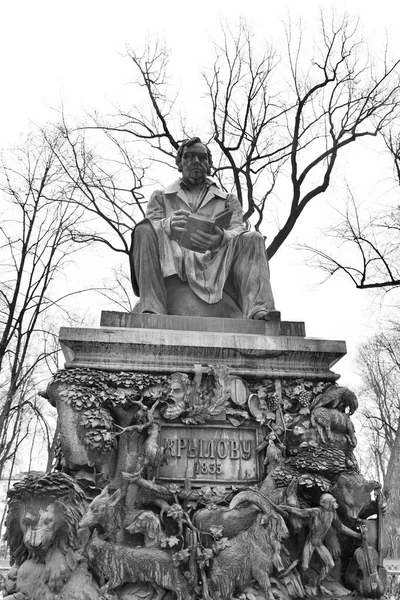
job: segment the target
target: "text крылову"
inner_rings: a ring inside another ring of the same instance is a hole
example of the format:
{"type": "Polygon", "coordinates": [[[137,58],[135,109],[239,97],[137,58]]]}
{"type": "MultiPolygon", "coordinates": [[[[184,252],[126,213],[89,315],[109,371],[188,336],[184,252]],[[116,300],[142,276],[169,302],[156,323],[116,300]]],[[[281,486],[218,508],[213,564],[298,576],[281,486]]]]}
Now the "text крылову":
{"type": "Polygon", "coordinates": [[[172,457],[180,458],[185,455],[188,458],[226,459],[239,460],[237,459],[249,460],[253,453],[253,441],[248,439],[242,440],[210,440],[187,438],[167,438],[163,440],[164,449],[172,457]]]}

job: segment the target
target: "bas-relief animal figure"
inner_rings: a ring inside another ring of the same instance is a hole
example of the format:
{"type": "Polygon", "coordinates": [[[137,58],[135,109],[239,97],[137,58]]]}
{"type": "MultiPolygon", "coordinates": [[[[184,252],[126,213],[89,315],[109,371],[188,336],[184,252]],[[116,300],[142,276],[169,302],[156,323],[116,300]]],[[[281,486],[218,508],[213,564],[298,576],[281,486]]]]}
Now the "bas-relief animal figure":
{"type": "Polygon", "coordinates": [[[132,548],[118,544],[108,542],[100,539],[95,531],[86,549],[90,565],[101,580],[107,580],[102,589],[103,594],[118,587],[127,582],[150,582],[157,591],[157,600],[161,600],[166,590],[174,591],[178,600],[192,600],[194,597],[184,577],[178,569],[174,567],[171,556],[168,552],[157,548],[132,548]]]}
{"type": "Polygon", "coordinates": [[[333,431],[345,434],[351,447],[355,447],[357,443],[354,426],[349,416],[346,414],[336,409],[320,407],[312,410],[311,413],[311,423],[317,430],[321,440],[323,443],[332,442],[334,439],[332,433],[333,431]]]}
{"type": "Polygon", "coordinates": [[[336,409],[343,413],[347,413],[350,415],[354,414],[358,407],[358,401],[356,395],[346,387],[333,385],[325,389],[326,390],[320,395],[315,397],[311,404],[311,410],[321,407],[336,409]]]}
{"type": "MultiPolygon", "coordinates": [[[[281,540],[290,534],[282,518],[274,509],[274,504],[284,502],[290,506],[301,507],[297,496],[297,480],[293,479],[287,488],[283,488],[274,491],[269,499],[256,492],[251,491],[236,493],[228,509],[201,509],[197,511],[193,522],[204,534],[216,526],[223,528],[223,536],[229,538],[229,546],[214,559],[211,569],[211,586],[216,598],[231,599],[233,592],[243,591],[252,579],[256,579],[268,598],[272,599],[270,575],[274,567],[282,571],[284,567],[283,560],[290,560],[288,552],[281,547],[281,540]]],[[[294,575],[285,579],[285,585],[289,585],[302,598],[304,590],[294,575]]],[[[294,514],[288,520],[292,533],[298,533],[303,526],[303,520],[294,514]]],[[[206,546],[210,542],[210,537],[205,534],[203,542],[206,546]]]]}
{"type": "MultiPolygon", "coordinates": [[[[224,537],[232,538],[248,528],[253,524],[260,512],[260,507],[256,504],[255,495],[251,493],[248,499],[242,492],[235,497],[237,500],[237,505],[230,505],[230,509],[215,509],[211,510],[204,508],[197,511],[194,517],[194,523],[201,532],[208,532],[214,526],[223,528],[223,533],[224,537]],[[243,506],[244,501],[251,504],[243,506]]],[[[290,506],[300,507],[299,501],[297,495],[297,480],[293,479],[287,488],[282,488],[275,490],[270,494],[266,494],[274,504],[284,503],[290,506]]],[[[294,533],[298,533],[304,524],[301,519],[294,515],[289,518],[289,523],[294,533]]],[[[207,537],[205,537],[205,543],[207,543],[207,537]]]]}
{"type": "Polygon", "coordinates": [[[137,487],[130,484],[130,488],[136,487],[135,494],[126,495],[119,489],[111,493],[107,485],[98,496],[93,499],[86,512],[79,524],[80,529],[89,529],[92,533],[95,527],[106,541],[122,543],[125,539],[125,531],[131,534],[141,533],[144,537],[144,543],[146,547],[154,546],[158,543],[161,532],[161,525],[160,520],[154,512],[143,508],[144,501],[147,500],[149,504],[161,505],[164,512],[169,506],[165,501],[157,497],[157,493],[168,492],[166,489],[139,478],[137,487]],[[152,490],[141,487],[147,483],[151,486],[152,490]],[[153,490],[153,497],[148,498],[153,490]],[[121,502],[124,497],[125,503],[121,502]]]}
{"type": "Polygon", "coordinates": [[[124,531],[133,534],[141,533],[144,537],[144,543],[145,547],[152,547],[158,545],[161,534],[161,524],[157,515],[151,511],[147,511],[140,509],[133,509],[126,511],[123,506],[121,511],[116,508],[122,497],[122,490],[117,490],[111,495],[107,486],[90,504],[87,511],[79,523],[80,530],[88,529],[92,533],[96,528],[101,534],[103,539],[110,542],[124,543],[124,531]]]}
{"type": "Polygon", "coordinates": [[[98,598],[99,591],[78,551],[80,544],[77,531],[78,523],[82,516],[86,505],[83,493],[68,475],[60,473],[54,473],[41,478],[31,477],[16,485],[9,493],[9,499],[7,522],[7,538],[11,554],[11,560],[14,565],[5,586],[10,595],[5,597],[9,600],[56,600],[60,597],[64,600],[94,600],[98,598]]]}
{"type": "Polygon", "coordinates": [[[339,505],[338,512],[346,523],[351,525],[358,517],[366,518],[377,512],[377,505],[375,500],[371,498],[371,493],[377,493],[381,491],[381,486],[379,482],[371,480],[366,480],[361,474],[352,472],[353,473],[342,473],[337,479],[331,490],[339,505]]]}
{"type": "Polygon", "coordinates": [[[256,493],[243,492],[238,494],[231,503],[230,507],[233,511],[242,502],[254,502],[258,509],[264,511],[258,513],[252,524],[246,529],[231,539],[228,546],[215,557],[211,566],[210,573],[211,591],[222,600],[231,600],[233,594],[241,592],[255,579],[261,588],[268,600],[274,600],[271,587],[270,576],[275,566],[280,572],[284,568],[281,559],[281,540],[290,534],[283,519],[273,508],[269,502],[256,493]]]}
{"type": "Polygon", "coordinates": [[[258,514],[256,520],[250,527],[233,538],[230,543],[213,561],[210,573],[211,589],[215,591],[222,600],[230,600],[235,592],[240,592],[255,579],[260,586],[268,600],[274,600],[271,588],[270,578],[276,561],[275,550],[269,535],[269,530],[280,540],[288,535],[288,531],[281,516],[275,516],[258,514]],[[276,520],[275,524],[271,524],[272,520],[276,520]]]}
{"type": "Polygon", "coordinates": [[[122,542],[122,520],[120,514],[115,508],[120,501],[122,496],[121,490],[117,490],[111,494],[106,486],[99,495],[94,498],[79,523],[79,529],[88,529],[92,532],[96,527],[103,536],[106,541],[117,541],[122,542]]]}
{"type": "MultiPolygon", "coordinates": [[[[224,536],[232,538],[228,546],[214,559],[210,572],[211,585],[214,591],[219,593],[221,598],[230,599],[234,589],[243,589],[255,577],[266,594],[270,594],[269,574],[275,565],[283,569],[280,556],[281,539],[289,534],[282,517],[276,514],[270,504],[255,497],[255,511],[250,508],[239,508],[239,504],[254,500],[254,494],[249,498],[242,493],[237,495],[237,506],[232,505],[232,510],[223,510],[223,516],[230,515],[224,522],[224,536]],[[266,560],[267,570],[263,569],[266,560]],[[246,560],[242,561],[245,554],[246,560]]],[[[161,597],[161,588],[172,589],[169,585],[178,586],[178,591],[187,584],[178,571],[173,567],[170,555],[164,551],[155,549],[158,542],[154,531],[147,531],[148,519],[145,519],[145,548],[134,549],[99,539],[96,532],[89,545],[87,552],[91,564],[98,575],[108,580],[107,590],[111,590],[129,581],[147,581],[160,587],[158,591],[161,597]],[[169,574],[162,569],[155,574],[156,564],[160,559],[163,565],[167,561],[174,571],[169,574]],[[148,566],[145,570],[142,561],[148,566]],[[152,554],[150,548],[155,550],[152,554]]],[[[104,528],[103,519],[110,519],[109,494],[106,489],[91,504],[80,525],[88,527],[99,526],[104,528]]],[[[280,496],[285,497],[287,502],[298,505],[296,494],[296,481],[287,490],[279,491],[280,496]]],[[[137,519],[125,528],[131,533],[138,532],[137,519]]],[[[113,505],[120,499],[114,493],[113,505]]],[[[150,511],[135,511],[143,515],[150,511]]],[[[212,516],[214,511],[203,510],[212,516]]],[[[189,593],[186,587],[182,593],[189,593]]],[[[208,520],[208,527],[213,525],[208,520]]]]}
{"type": "Polygon", "coordinates": [[[162,529],[160,520],[156,514],[151,511],[138,510],[129,511],[124,523],[125,529],[131,534],[142,534],[144,539],[144,548],[159,547],[162,535],[162,529]]]}

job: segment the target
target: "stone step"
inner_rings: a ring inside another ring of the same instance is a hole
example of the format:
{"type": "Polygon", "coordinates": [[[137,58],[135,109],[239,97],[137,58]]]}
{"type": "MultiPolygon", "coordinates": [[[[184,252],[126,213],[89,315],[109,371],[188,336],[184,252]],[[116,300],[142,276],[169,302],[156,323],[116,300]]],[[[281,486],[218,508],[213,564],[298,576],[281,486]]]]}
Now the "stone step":
{"type": "Polygon", "coordinates": [[[253,334],[275,336],[281,335],[288,336],[305,337],[305,322],[280,321],[280,314],[277,310],[271,321],[225,318],[165,315],[126,313],[111,311],[102,311],[100,325],[104,327],[115,327],[141,329],[155,329],[188,331],[253,334]]]}

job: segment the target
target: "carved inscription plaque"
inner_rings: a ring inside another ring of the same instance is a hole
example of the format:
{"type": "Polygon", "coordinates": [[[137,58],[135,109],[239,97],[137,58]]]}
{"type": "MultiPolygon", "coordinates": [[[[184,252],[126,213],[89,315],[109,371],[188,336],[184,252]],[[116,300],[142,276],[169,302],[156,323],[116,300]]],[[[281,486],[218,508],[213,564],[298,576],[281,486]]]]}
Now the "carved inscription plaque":
{"type": "Polygon", "coordinates": [[[161,482],[182,482],[186,479],[191,480],[192,485],[223,484],[248,485],[259,481],[259,459],[255,450],[257,443],[257,429],[248,427],[238,428],[228,425],[207,424],[206,426],[189,426],[177,424],[162,424],[160,434],[160,444],[165,450],[169,461],[158,469],[157,479],[161,482]]]}

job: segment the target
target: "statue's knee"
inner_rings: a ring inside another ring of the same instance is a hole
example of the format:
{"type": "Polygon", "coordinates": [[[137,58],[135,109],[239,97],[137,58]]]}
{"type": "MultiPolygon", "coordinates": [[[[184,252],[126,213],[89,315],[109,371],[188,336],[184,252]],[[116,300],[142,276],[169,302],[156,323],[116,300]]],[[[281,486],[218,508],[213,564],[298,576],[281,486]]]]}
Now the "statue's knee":
{"type": "Polygon", "coordinates": [[[245,245],[262,245],[265,249],[265,242],[264,238],[261,233],[260,233],[256,231],[248,231],[241,235],[242,243],[245,245]]]}
{"type": "Polygon", "coordinates": [[[153,241],[157,241],[157,235],[153,227],[153,226],[149,220],[145,220],[136,225],[134,232],[134,241],[135,245],[141,245],[146,242],[153,241]]]}
{"type": "Polygon", "coordinates": [[[138,223],[135,228],[135,238],[139,237],[146,237],[153,234],[154,232],[155,234],[154,229],[150,221],[149,220],[145,220],[138,223]]]}

